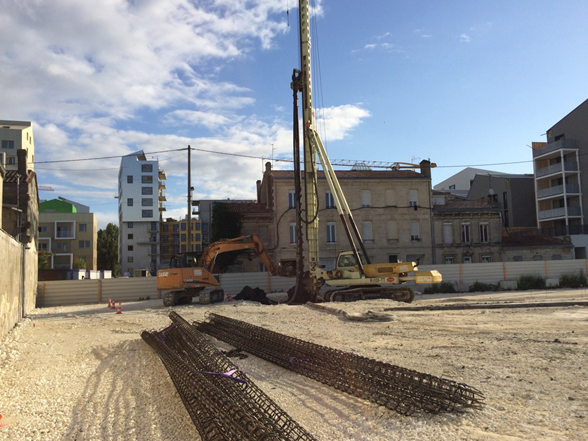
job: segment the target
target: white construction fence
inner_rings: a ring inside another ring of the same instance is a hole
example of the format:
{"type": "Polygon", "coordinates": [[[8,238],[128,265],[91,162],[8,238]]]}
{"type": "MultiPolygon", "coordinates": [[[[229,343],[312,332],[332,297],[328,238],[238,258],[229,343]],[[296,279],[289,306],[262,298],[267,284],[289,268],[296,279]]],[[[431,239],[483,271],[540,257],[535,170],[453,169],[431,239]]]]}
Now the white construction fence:
{"type": "MultiPolygon", "coordinates": [[[[141,298],[162,298],[157,289],[155,277],[142,278],[88,279],[82,280],[42,281],[38,282],[37,306],[59,306],[89,303],[106,303],[110,297],[119,302],[137,301],[141,298]]],[[[423,271],[436,269],[443,275],[443,281],[453,283],[458,291],[467,292],[470,285],[476,282],[496,284],[503,281],[515,281],[524,275],[535,275],[551,280],[556,284],[562,274],[588,274],[588,260],[583,259],[572,260],[466,264],[434,265],[421,265],[418,270],[423,271]]],[[[235,297],[245,286],[257,287],[267,292],[285,292],[294,285],[296,279],[274,276],[261,272],[250,272],[248,273],[227,273],[219,276],[221,288],[235,297]]],[[[422,291],[428,285],[419,285],[417,290],[422,291]]]]}

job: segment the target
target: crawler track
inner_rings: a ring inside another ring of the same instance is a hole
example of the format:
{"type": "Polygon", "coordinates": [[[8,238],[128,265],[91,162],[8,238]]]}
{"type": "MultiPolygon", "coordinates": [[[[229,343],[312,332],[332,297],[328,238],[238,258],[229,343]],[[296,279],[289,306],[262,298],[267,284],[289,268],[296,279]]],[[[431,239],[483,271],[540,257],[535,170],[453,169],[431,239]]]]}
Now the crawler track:
{"type": "Polygon", "coordinates": [[[446,412],[462,412],[468,409],[478,409],[482,407],[484,397],[480,391],[465,384],[455,382],[342,351],[322,346],[284,335],[244,322],[215,314],[210,314],[206,322],[195,323],[197,329],[254,355],[347,393],[373,402],[404,415],[410,415],[418,411],[422,411],[434,414],[446,412]]]}

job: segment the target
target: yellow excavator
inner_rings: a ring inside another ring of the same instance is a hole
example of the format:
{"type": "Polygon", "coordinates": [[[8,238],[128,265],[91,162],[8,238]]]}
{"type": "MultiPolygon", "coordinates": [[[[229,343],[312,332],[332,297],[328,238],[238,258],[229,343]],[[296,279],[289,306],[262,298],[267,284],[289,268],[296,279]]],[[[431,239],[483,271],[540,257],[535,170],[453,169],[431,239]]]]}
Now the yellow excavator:
{"type": "Polygon", "coordinates": [[[280,265],[276,268],[269,256],[261,240],[256,235],[252,235],[229,239],[222,239],[207,246],[197,259],[197,253],[184,253],[172,257],[169,268],[161,269],[157,271],[157,289],[163,292],[163,300],[164,306],[172,306],[191,303],[193,297],[199,296],[201,305],[223,301],[224,297],[224,292],[220,287],[219,281],[212,273],[217,257],[220,254],[232,251],[251,250],[259,257],[272,275],[287,275],[280,265]],[[204,291],[208,288],[212,288],[212,291],[204,291]]]}
{"type": "Polygon", "coordinates": [[[297,246],[296,285],[289,293],[289,303],[303,303],[309,300],[313,302],[320,301],[349,301],[372,298],[390,298],[398,301],[411,302],[414,298],[414,292],[407,282],[424,283],[437,283],[442,281],[442,276],[437,270],[418,271],[418,262],[383,263],[379,264],[370,262],[365,246],[329,158],[316,130],[316,121],[312,101],[311,72],[310,12],[308,0],[299,0],[300,44],[301,67],[294,70],[291,85],[294,101],[294,168],[296,207],[296,242],[297,246]],[[320,161],[322,168],[350,246],[350,250],[339,253],[336,269],[325,270],[319,264],[319,221],[317,195],[317,156],[320,161]],[[303,152],[304,171],[300,166],[301,160],[298,97],[299,92],[302,96],[303,152]],[[308,271],[304,264],[302,230],[302,225],[306,225],[306,240],[308,247],[308,271]],[[304,210],[306,218],[302,219],[302,199],[301,176],[304,176],[304,210]]]}

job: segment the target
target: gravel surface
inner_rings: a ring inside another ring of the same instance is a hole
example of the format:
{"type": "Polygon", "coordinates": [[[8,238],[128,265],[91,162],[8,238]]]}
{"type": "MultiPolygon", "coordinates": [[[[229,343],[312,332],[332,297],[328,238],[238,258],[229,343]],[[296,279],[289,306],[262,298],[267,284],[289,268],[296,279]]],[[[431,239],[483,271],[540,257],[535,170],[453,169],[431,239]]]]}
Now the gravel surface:
{"type": "MultiPolygon", "coordinates": [[[[484,409],[463,414],[401,416],[378,406],[327,387],[252,356],[234,362],[299,423],[321,440],[588,440],[588,307],[571,307],[428,312],[392,311],[392,322],[358,322],[304,306],[266,306],[251,302],[227,302],[210,306],[192,305],[173,308],[187,320],[204,320],[207,312],[222,314],[303,339],[460,382],[480,389],[487,399],[484,409]]],[[[159,358],[139,336],[143,329],[160,329],[169,324],[169,308],[162,307],[161,299],[123,304],[121,314],[97,304],[37,309],[0,342],[0,440],[192,440],[200,438],[159,358]]],[[[495,302],[510,298],[520,301],[588,301],[585,290],[530,293],[483,294],[475,297],[418,298],[413,305],[471,301],[495,302]]],[[[353,315],[403,306],[392,301],[380,300],[333,305],[353,315]]],[[[218,342],[224,350],[230,347],[218,342]]]]}

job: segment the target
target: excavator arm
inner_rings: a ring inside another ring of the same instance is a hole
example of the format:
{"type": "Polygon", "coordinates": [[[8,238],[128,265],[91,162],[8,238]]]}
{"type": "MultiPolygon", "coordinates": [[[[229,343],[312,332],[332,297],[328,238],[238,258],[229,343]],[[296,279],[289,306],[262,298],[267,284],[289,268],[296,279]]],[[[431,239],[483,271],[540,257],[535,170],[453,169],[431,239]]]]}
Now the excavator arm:
{"type": "Polygon", "coordinates": [[[272,275],[280,275],[274,264],[270,258],[261,240],[255,235],[243,236],[231,239],[223,239],[213,243],[205,248],[200,258],[199,265],[211,272],[217,256],[225,252],[245,250],[250,249],[254,251],[257,256],[259,256],[262,261],[272,275]]]}

